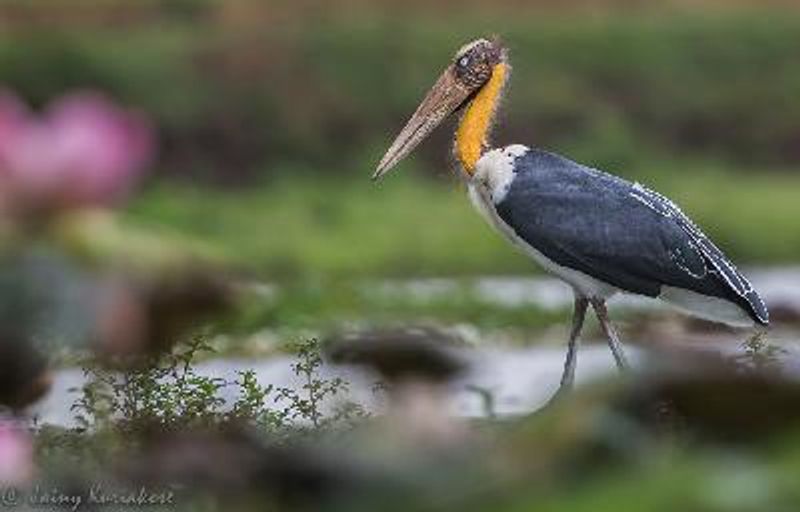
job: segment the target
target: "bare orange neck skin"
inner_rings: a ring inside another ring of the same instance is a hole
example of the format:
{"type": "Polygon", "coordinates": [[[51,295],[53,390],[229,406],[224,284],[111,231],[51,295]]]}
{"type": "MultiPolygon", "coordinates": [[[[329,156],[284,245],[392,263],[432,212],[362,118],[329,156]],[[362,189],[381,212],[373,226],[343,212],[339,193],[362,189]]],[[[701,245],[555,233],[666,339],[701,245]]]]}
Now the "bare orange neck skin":
{"type": "Polygon", "coordinates": [[[502,61],[494,67],[491,77],[469,104],[456,132],[455,147],[455,154],[467,175],[471,176],[474,172],[476,164],[489,144],[489,136],[507,78],[510,67],[502,61]]]}

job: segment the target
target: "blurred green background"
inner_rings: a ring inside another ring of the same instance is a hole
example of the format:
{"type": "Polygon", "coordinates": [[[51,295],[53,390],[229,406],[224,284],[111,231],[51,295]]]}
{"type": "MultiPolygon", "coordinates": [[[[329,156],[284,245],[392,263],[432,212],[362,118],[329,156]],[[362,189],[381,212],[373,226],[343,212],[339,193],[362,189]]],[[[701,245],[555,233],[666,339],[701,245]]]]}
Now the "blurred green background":
{"type": "Polygon", "coordinates": [[[464,42],[482,35],[499,34],[511,48],[514,74],[495,137],[497,144],[516,142],[539,146],[655,187],[680,203],[735,260],[752,265],[792,263],[800,256],[800,64],[800,10],[790,2],[693,2],[577,1],[413,2],[352,0],[341,2],[157,0],[3,0],[0,4],[0,82],[40,107],[69,89],[98,88],[150,115],[159,129],[161,149],[158,167],[126,214],[128,224],[206,245],[211,251],[265,278],[518,274],[538,271],[494,234],[472,210],[451,170],[451,125],[440,130],[398,172],[376,187],[368,179],[382,152],[455,50],[464,42]]]}

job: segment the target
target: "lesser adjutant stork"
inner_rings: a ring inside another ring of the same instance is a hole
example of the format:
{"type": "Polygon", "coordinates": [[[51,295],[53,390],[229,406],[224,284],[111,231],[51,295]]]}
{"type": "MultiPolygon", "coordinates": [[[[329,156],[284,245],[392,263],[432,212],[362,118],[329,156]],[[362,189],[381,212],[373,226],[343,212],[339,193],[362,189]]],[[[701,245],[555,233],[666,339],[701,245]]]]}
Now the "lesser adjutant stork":
{"type": "Polygon", "coordinates": [[[588,306],[592,305],[619,369],[629,366],[619,340],[608,318],[605,300],[620,291],[662,299],[696,316],[736,326],[767,326],[767,307],[748,281],[710,240],[671,200],[643,186],[577,163],[553,153],[516,144],[494,149],[489,145],[490,132],[511,71],[507,48],[498,40],[477,39],[461,48],[392,144],[378,166],[373,178],[379,179],[406,156],[447,117],[457,111],[464,111],[455,135],[454,153],[472,201],[492,226],[544,268],[570,285],[574,292],[574,313],[560,390],[572,388],[580,334],[588,306]]]}

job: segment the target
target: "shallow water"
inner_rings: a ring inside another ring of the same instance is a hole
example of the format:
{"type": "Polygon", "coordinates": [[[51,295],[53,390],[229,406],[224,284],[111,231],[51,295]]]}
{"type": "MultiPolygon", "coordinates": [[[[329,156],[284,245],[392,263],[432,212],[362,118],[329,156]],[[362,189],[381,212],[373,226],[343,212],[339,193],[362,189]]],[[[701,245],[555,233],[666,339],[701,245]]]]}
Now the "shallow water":
{"type": "MultiPolygon", "coordinates": [[[[492,413],[499,415],[512,415],[530,412],[544,405],[558,386],[566,349],[563,345],[512,346],[496,345],[459,349],[471,367],[464,376],[452,384],[450,406],[455,415],[477,417],[486,415],[485,401],[475,387],[492,395],[492,413]]],[[[299,390],[304,382],[292,372],[293,357],[278,355],[265,359],[217,359],[198,364],[196,370],[198,374],[234,380],[240,370],[254,369],[261,385],[271,384],[277,387],[288,387],[299,390]]],[[[70,426],[75,425],[70,408],[78,394],[71,389],[79,387],[86,381],[80,369],[65,369],[56,373],[53,390],[33,411],[42,423],[70,426]]],[[[377,379],[358,368],[325,366],[319,371],[322,378],[342,377],[351,384],[349,398],[371,410],[380,409],[382,395],[373,389],[377,379]]],[[[616,374],[615,364],[605,344],[588,342],[580,350],[576,381],[578,386],[587,386],[598,379],[616,374]]],[[[791,339],[771,343],[785,350],[779,356],[788,371],[800,376],[800,343],[791,339]]],[[[718,342],[686,344],[692,349],[714,351],[730,355],[744,352],[744,347],[736,341],[723,343],[718,342]]],[[[630,346],[626,349],[634,368],[646,355],[646,350],[630,346]]],[[[223,389],[220,395],[229,401],[235,400],[235,390],[223,389]]]]}
{"type": "MultiPolygon", "coordinates": [[[[511,307],[530,304],[541,308],[557,310],[571,307],[573,300],[572,290],[560,280],[548,277],[508,276],[496,277],[488,276],[474,279],[463,280],[440,278],[384,281],[375,286],[372,292],[392,296],[408,296],[422,300],[448,297],[460,292],[467,291],[471,292],[478,298],[500,306],[511,307]]],[[[744,269],[745,274],[768,305],[783,305],[800,311],[800,266],[744,269]]],[[[636,310],[665,308],[662,302],[644,297],[621,294],[612,298],[609,302],[616,307],[636,310]]]]}
{"type": "MultiPolygon", "coordinates": [[[[475,387],[492,394],[494,413],[500,415],[525,413],[542,406],[556,389],[562,371],[565,348],[564,343],[541,343],[531,346],[519,346],[501,332],[480,334],[480,344],[459,349],[470,363],[470,371],[452,386],[451,406],[454,413],[465,416],[480,416],[486,413],[484,401],[475,387]]],[[[436,279],[385,281],[370,286],[370,293],[403,295],[424,299],[450,296],[468,289],[484,300],[506,306],[531,304],[543,308],[562,309],[571,307],[572,297],[570,289],[558,280],[544,277],[487,277],[470,280],[436,279]]],[[[241,370],[254,369],[262,385],[298,388],[303,384],[293,373],[290,365],[294,360],[285,354],[261,359],[220,359],[199,363],[197,373],[233,380],[241,370]]],[[[31,411],[45,424],[74,425],[70,408],[78,395],[74,390],[86,381],[80,369],[64,369],[56,372],[52,392],[31,411]]],[[[800,266],[770,269],[753,269],[746,272],[769,305],[779,305],[800,311],[800,266]]],[[[578,385],[589,385],[594,380],[614,374],[617,370],[605,343],[583,343],[580,353],[576,378],[578,385]]],[[[326,366],[320,371],[323,378],[342,377],[351,383],[350,399],[372,409],[380,406],[381,397],[373,391],[376,379],[356,368],[326,366]]],[[[789,373],[800,375],[800,340],[796,327],[777,326],[769,335],[769,343],[783,350],[779,356],[789,373]]],[[[696,336],[693,342],[679,342],[694,350],[709,350],[731,355],[743,352],[747,334],[735,335],[723,332],[696,336]]],[[[667,308],[657,301],[639,297],[621,295],[612,299],[612,309],[650,309],[667,308]]],[[[647,353],[638,347],[648,345],[632,343],[626,348],[634,365],[647,353]]],[[[566,326],[557,332],[542,337],[548,339],[566,337],[566,326]]],[[[223,389],[222,396],[230,401],[235,398],[234,389],[223,389]]],[[[265,300],[275,296],[276,290],[271,286],[265,300]]]]}
{"type": "MultiPolygon", "coordinates": [[[[465,358],[470,362],[471,368],[464,377],[452,385],[453,391],[451,405],[454,413],[466,416],[480,416],[484,414],[484,403],[478,392],[469,390],[474,387],[490,392],[494,398],[494,413],[501,415],[526,412],[541,407],[555,390],[559,381],[565,352],[560,346],[539,346],[522,348],[493,348],[464,350],[465,358]]],[[[292,372],[291,365],[295,360],[289,356],[279,355],[263,360],[229,359],[217,359],[198,364],[196,370],[198,374],[234,380],[240,370],[254,369],[261,384],[300,389],[304,382],[292,372]]],[[[42,423],[70,426],[74,424],[70,408],[78,394],[70,389],[79,388],[86,380],[80,369],[65,369],[56,373],[53,389],[48,397],[33,410],[42,423]]],[[[322,378],[342,377],[351,384],[349,398],[373,410],[380,406],[381,394],[374,390],[375,378],[357,368],[325,366],[319,371],[322,378]]],[[[584,384],[615,371],[613,360],[607,348],[599,344],[585,347],[580,351],[577,384],[584,384]]],[[[223,389],[220,395],[227,400],[235,400],[235,390],[223,389]]],[[[633,352],[634,359],[638,352],[633,352]]]]}

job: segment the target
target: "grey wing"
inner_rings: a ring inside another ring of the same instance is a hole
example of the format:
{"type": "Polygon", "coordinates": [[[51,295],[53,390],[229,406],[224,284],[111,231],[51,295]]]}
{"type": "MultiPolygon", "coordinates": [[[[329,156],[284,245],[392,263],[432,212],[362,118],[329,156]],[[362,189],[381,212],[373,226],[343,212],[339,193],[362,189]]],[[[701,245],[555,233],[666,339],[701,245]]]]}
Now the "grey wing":
{"type": "Polygon", "coordinates": [[[500,217],[517,235],[549,258],[564,266],[577,270],[624,290],[653,297],[658,296],[664,284],[730,300],[740,305],[759,323],[767,323],[766,308],[750,284],[694,224],[668,199],[637,184],[579,165],[555,155],[538,151],[533,151],[517,160],[515,167],[516,176],[507,194],[496,207],[500,217]]]}

